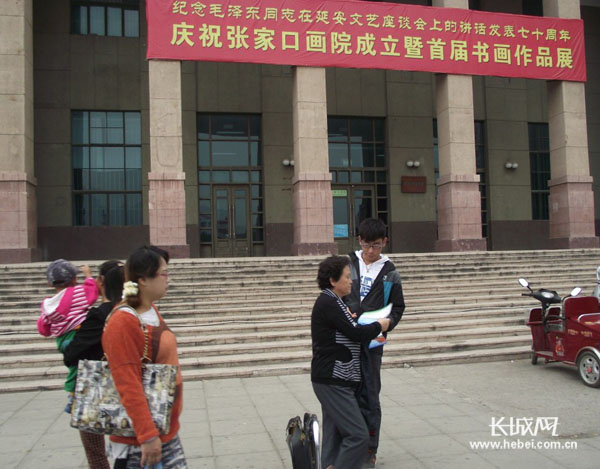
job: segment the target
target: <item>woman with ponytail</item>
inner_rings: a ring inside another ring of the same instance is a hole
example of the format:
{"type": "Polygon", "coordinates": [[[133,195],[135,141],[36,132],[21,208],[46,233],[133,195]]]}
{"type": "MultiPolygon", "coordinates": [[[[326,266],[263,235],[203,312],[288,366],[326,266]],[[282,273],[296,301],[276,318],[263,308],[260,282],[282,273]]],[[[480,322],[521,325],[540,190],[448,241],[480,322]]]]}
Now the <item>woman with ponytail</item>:
{"type": "Polygon", "coordinates": [[[153,363],[169,364],[179,366],[175,335],[169,329],[154,304],[166,294],[169,277],[167,266],[170,257],[167,252],[154,246],[143,246],[129,256],[125,266],[125,283],[123,287],[122,302],[116,306],[108,320],[102,339],[102,343],[112,374],[115,386],[120,394],[121,401],[132,421],[135,437],[125,437],[111,436],[111,454],[115,461],[115,469],[149,467],[161,467],[165,469],[183,469],[188,467],[178,434],[180,413],[182,408],[182,382],[180,369],[178,367],[176,394],[171,416],[170,432],[161,436],[153,423],[151,414],[143,392],[141,362],[144,352],[145,339],[148,344],[148,355],[153,363]],[[140,320],[145,324],[147,338],[140,325],[140,320]]]}

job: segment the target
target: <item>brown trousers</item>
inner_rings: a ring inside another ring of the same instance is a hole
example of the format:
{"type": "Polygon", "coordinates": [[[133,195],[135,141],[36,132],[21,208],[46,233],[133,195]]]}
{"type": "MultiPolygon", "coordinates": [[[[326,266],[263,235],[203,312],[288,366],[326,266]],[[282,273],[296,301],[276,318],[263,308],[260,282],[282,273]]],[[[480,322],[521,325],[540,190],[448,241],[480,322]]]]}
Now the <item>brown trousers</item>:
{"type": "Polygon", "coordinates": [[[86,455],[90,469],[110,469],[110,465],[106,456],[104,435],[101,435],[80,431],[80,436],[86,455]]]}

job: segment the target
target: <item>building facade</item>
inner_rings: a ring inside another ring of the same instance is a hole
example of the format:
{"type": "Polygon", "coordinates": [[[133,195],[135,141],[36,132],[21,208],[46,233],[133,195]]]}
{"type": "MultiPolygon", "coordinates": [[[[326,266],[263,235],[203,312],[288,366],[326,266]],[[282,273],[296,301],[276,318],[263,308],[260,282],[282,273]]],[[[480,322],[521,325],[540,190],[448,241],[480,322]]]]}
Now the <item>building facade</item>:
{"type": "Polygon", "coordinates": [[[592,0],[494,1],[446,0],[395,2],[578,19],[584,20],[587,83],[362,69],[316,68],[230,63],[145,60],[147,32],[144,0],[26,0],[0,4],[0,262],[24,262],[57,258],[94,259],[126,256],[133,248],[149,242],[169,248],[175,256],[218,257],[343,253],[356,247],[357,224],[366,217],[379,217],[388,224],[391,252],[417,252],[476,249],[500,250],[598,246],[600,143],[600,3],[592,0]]]}

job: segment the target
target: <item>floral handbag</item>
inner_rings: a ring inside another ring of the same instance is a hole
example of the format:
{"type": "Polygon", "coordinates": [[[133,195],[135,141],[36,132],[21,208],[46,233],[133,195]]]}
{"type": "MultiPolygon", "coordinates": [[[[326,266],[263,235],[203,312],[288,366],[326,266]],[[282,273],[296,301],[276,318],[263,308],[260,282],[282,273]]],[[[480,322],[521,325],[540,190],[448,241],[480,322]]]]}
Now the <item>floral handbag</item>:
{"type": "MultiPolygon", "coordinates": [[[[131,420],[124,409],[114,383],[107,361],[79,360],[77,378],[71,416],[71,426],[87,432],[128,437],[135,436],[131,420]]],[[[136,311],[131,309],[139,319],[144,335],[144,353],[141,360],[142,374],[142,385],[155,426],[162,435],[169,432],[171,415],[175,394],[177,366],[173,365],[147,363],[148,339],[145,326],[136,311]]]]}

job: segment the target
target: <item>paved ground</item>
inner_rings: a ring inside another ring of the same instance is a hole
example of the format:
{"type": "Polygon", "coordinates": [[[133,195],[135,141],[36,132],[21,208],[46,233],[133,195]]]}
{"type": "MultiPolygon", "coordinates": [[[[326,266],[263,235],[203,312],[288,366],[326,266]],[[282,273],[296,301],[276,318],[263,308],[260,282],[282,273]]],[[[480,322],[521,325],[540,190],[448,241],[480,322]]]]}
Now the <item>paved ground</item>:
{"type": "MultiPolygon", "coordinates": [[[[575,369],[557,364],[532,366],[527,360],[512,362],[482,363],[384,370],[382,400],[384,419],[378,467],[385,468],[549,468],[597,468],[600,464],[600,426],[597,409],[600,390],[587,388],[579,379],[575,369]],[[492,436],[492,417],[502,424],[493,431],[510,433],[508,423],[511,416],[514,423],[542,423],[541,417],[558,418],[557,436],[552,436],[550,430],[517,431],[514,436],[492,436]],[[471,445],[476,442],[505,444],[568,445],[575,442],[578,449],[472,449],[471,445]]],[[[185,383],[181,436],[190,468],[292,468],[284,437],[286,423],[292,415],[310,411],[320,414],[320,408],[314,395],[307,375],[223,380],[185,383]]],[[[76,431],[68,426],[68,416],[61,411],[65,402],[65,393],[56,391],[0,395],[0,464],[2,468],[86,468],[84,453],[76,431]]]]}

